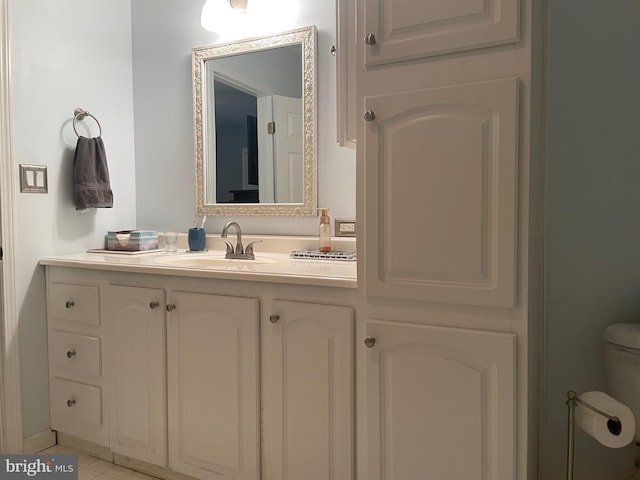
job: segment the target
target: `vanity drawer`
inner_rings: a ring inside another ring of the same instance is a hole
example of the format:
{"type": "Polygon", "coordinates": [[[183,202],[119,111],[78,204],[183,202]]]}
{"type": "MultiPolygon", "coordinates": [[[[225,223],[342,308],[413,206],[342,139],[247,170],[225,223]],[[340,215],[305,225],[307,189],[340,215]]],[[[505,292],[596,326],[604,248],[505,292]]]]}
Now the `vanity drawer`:
{"type": "Polygon", "coordinates": [[[50,340],[49,347],[51,351],[50,355],[53,367],[78,372],[90,374],[98,376],[101,374],[101,342],[99,338],[84,335],[80,335],[67,332],[54,330],[50,335],[50,340]]]}
{"type": "Polygon", "coordinates": [[[66,416],[98,426],[102,425],[102,397],[100,388],[59,378],[53,378],[51,388],[51,404],[53,415],[57,414],[66,416]]]}
{"type": "Polygon", "coordinates": [[[53,319],[77,322],[92,325],[100,325],[99,298],[99,287],[52,283],[50,287],[50,301],[49,305],[53,319]]]}

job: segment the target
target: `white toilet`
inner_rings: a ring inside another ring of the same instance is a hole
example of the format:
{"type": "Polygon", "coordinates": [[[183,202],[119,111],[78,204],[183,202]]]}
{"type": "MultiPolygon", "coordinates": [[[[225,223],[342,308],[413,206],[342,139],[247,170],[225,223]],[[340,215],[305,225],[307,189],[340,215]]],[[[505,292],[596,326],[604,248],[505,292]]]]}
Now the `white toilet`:
{"type": "Polygon", "coordinates": [[[605,341],[605,358],[608,389],[609,395],[629,407],[632,411],[636,419],[635,443],[640,444],[640,324],[619,323],[608,326],[605,330],[603,337],[605,341]]]}

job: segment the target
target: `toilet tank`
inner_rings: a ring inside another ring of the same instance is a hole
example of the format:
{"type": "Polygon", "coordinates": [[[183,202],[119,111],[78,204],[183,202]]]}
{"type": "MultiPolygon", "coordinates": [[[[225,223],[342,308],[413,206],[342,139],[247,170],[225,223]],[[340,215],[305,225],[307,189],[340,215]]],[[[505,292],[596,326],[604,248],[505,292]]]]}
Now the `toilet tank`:
{"type": "Polygon", "coordinates": [[[605,341],[605,359],[608,393],[616,399],[629,407],[632,411],[636,419],[636,430],[635,439],[636,443],[640,442],[640,324],[620,323],[611,325],[605,329],[603,337],[605,341]]]}

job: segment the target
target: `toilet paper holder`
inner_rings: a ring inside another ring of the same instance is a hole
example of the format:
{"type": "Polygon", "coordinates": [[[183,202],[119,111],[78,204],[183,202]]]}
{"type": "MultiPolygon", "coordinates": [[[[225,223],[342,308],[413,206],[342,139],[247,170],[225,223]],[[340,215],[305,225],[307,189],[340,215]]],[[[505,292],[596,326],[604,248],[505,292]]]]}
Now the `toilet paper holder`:
{"type": "Polygon", "coordinates": [[[569,390],[567,394],[566,404],[568,408],[568,431],[567,454],[567,480],[573,480],[574,462],[575,417],[575,409],[579,404],[608,419],[607,426],[610,432],[615,435],[619,435],[622,429],[622,423],[618,417],[612,416],[583,400],[581,400],[575,391],[569,390]]]}

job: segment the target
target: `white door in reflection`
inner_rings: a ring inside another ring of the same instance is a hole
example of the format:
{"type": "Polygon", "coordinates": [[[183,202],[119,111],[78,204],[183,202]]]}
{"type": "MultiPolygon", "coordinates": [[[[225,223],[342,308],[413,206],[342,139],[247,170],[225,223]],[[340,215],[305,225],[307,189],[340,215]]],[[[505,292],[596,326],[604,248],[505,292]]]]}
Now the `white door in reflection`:
{"type": "Polygon", "coordinates": [[[273,114],[275,121],[274,152],[275,164],[275,197],[277,203],[303,203],[303,177],[304,173],[303,158],[302,99],[273,95],[273,114]]]}

